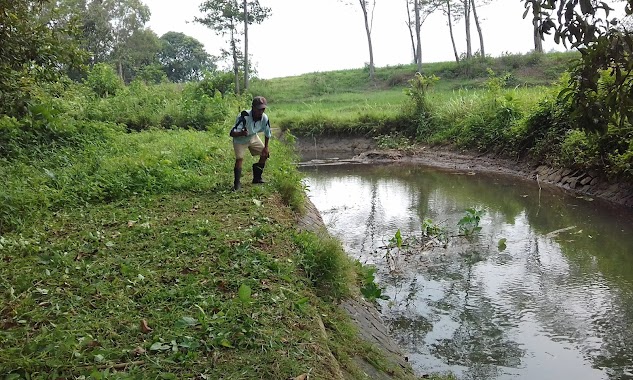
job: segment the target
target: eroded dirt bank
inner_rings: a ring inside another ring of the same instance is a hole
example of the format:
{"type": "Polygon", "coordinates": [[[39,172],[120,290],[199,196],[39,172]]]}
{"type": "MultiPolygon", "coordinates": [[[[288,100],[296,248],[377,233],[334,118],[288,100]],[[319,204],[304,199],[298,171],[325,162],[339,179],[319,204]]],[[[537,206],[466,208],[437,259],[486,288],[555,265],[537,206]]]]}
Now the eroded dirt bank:
{"type": "Polygon", "coordinates": [[[633,184],[610,181],[598,172],[586,172],[564,168],[555,168],[481,154],[454,150],[448,147],[439,147],[421,146],[414,150],[403,151],[393,150],[379,150],[370,138],[337,136],[338,137],[298,137],[296,143],[296,150],[305,160],[301,165],[332,165],[344,163],[407,162],[423,165],[466,172],[495,173],[502,175],[516,176],[535,181],[542,186],[556,186],[577,196],[588,198],[596,198],[633,208],[633,184]]]}

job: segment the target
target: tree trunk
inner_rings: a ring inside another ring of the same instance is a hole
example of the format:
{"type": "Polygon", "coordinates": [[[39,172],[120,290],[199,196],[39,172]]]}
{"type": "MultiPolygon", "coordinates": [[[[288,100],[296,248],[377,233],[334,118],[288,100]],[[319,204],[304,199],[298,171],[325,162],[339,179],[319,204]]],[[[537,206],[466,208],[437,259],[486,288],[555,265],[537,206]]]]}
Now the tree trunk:
{"type": "Polygon", "coordinates": [[[450,0],[447,0],[446,3],[447,3],[447,7],[448,21],[450,36],[456,62],[459,63],[459,57],[458,52],[456,46],[453,29],[452,22],[452,15],[450,5],[450,0]]]}
{"type": "Polygon", "coordinates": [[[421,40],[421,34],[420,7],[419,0],[414,0],[415,2],[414,8],[415,16],[415,26],[417,42],[416,55],[417,64],[419,73],[422,73],[422,69],[421,40]]]}
{"type": "Polygon", "coordinates": [[[471,0],[472,11],[475,22],[479,37],[480,47],[480,53],[482,58],[485,58],[485,53],[483,37],[481,25],[480,25],[476,10],[476,7],[475,0],[471,0]]]}
{"type": "Polygon", "coordinates": [[[407,14],[408,20],[407,25],[409,32],[410,36],[413,55],[413,60],[414,64],[418,64],[417,59],[416,46],[413,34],[411,17],[410,16],[410,9],[409,4],[410,6],[409,0],[405,0],[407,8],[407,14]]]}
{"type": "MultiPolygon", "coordinates": [[[[372,10],[372,19],[371,23],[368,19],[367,5],[366,0],[359,0],[359,2],[363,11],[366,33],[368,41],[369,53],[370,58],[369,67],[369,71],[370,79],[373,81],[375,77],[375,69],[374,64],[373,49],[371,37],[371,26],[373,23],[373,7],[372,10]]],[[[373,4],[375,5],[375,0],[374,0],[373,4]]]]}
{"type": "Polygon", "coordinates": [[[462,0],[464,5],[464,19],[465,23],[466,41],[466,59],[472,58],[472,46],[470,22],[470,0],[462,0]]]}
{"type": "Polygon", "coordinates": [[[537,12],[535,7],[532,7],[533,16],[532,21],[533,27],[534,49],[535,52],[539,53],[543,53],[543,48],[541,35],[540,34],[538,25],[539,25],[540,18],[540,14],[537,12]]]}
{"type": "Polygon", "coordinates": [[[239,66],[237,54],[237,50],[234,32],[234,30],[232,27],[231,32],[231,43],[230,43],[232,51],[233,61],[233,66],[235,85],[235,94],[240,94],[239,75],[239,66]]]}
{"type": "Polygon", "coordinates": [[[248,37],[248,19],[247,0],[243,0],[244,14],[244,90],[248,92],[249,86],[249,66],[248,45],[249,44],[248,37]]]}

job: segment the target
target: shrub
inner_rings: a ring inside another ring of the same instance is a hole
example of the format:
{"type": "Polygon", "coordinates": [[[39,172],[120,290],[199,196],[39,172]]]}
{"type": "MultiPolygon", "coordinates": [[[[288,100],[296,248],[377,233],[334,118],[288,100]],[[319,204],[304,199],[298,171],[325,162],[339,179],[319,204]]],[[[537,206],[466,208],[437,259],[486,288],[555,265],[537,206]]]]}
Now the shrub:
{"type": "Polygon", "coordinates": [[[110,65],[103,63],[98,63],[88,73],[86,80],[86,84],[100,97],[104,98],[109,96],[116,95],[117,92],[124,87],[123,81],[119,77],[115,71],[110,65]]]}

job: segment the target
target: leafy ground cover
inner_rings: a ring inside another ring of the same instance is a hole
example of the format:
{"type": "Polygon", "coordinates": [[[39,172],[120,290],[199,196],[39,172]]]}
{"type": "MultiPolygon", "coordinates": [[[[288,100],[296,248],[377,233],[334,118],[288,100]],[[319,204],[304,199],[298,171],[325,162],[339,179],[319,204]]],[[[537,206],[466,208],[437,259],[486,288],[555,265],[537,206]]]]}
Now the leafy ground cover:
{"type": "MultiPolygon", "coordinates": [[[[0,286],[3,292],[0,312],[0,371],[7,379],[110,378],[286,379],[308,374],[314,379],[363,378],[352,358],[359,356],[404,380],[412,375],[390,365],[378,351],[360,340],[352,323],[335,304],[343,297],[358,295],[364,281],[355,274],[363,269],[350,261],[338,242],[295,230],[297,216],[301,213],[305,195],[291,147],[276,139],[272,143],[273,156],[264,175],[269,182],[261,187],[246,183],[241,192],[231,192],[233,155],[226,127],[203,131],[154,129],[130,133],[116,126],[98,122],[88,129],[7,127],[4,136],[10,148],[2,158],[3,181],[0,192],[3,202],[0,227],[0,286]],[[27,139],[34,134],[42,138],[37,144],[27,139]]],[[[251,174],[245,171],[245,183],[251,174]]]]}

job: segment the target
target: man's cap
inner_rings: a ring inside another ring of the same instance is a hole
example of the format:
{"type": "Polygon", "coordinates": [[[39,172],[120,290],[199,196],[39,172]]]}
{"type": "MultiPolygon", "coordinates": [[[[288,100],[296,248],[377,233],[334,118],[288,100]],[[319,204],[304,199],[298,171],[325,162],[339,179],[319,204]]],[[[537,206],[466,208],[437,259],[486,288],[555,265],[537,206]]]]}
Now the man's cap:
{"type": "Polygon", "coordinates": [[[267,108],[267,101],[264,97],[260,96],[256,96],[255,98],[254,96],[252,103],[252,107],[258,109],[263,109],[267,108]]]}

